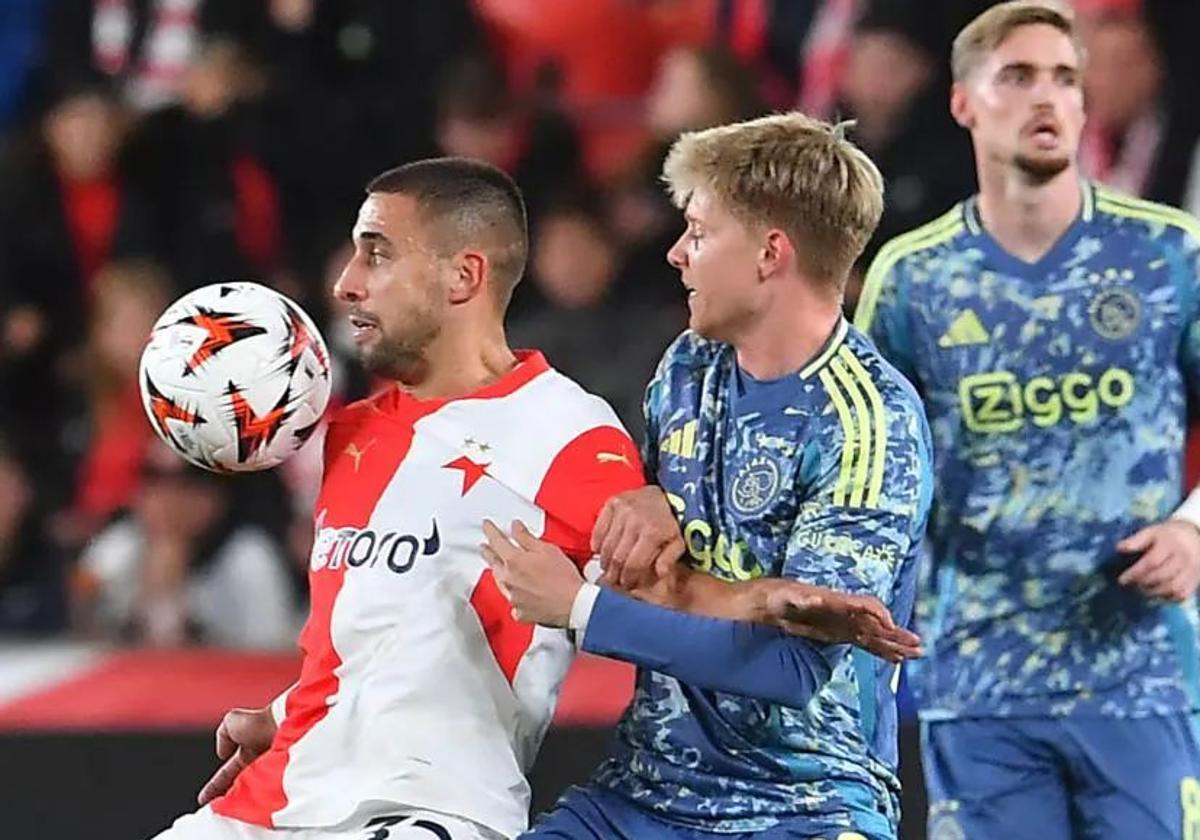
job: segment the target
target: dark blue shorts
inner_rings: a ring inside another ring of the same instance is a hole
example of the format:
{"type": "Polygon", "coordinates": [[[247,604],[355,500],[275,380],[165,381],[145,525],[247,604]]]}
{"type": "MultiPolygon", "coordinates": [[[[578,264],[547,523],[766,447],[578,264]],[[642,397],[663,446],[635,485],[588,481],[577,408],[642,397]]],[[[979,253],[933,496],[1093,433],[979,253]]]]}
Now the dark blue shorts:
{"type": "Polygon", "coordinates": [[[798,828],[782,824],[774,828],[752,833],[716,834],[671,824],[655,818],[642,808],[617,795],[591,787],[573,787],[553,807],[537,819],[531,830],[521,835],[521,839],[552,840],[752,840],[874,840],[895,840],[895,835],[883,836],[840,829],[815,835],[807,831],[798,834],[798,828]]]}
{"type": "Polygon", "coordinates": [[[1196,840],[1200,835],[1200,751],[1196,718],[1187,714],[1126,720],[1103,718],[957,720],[922,724],[922,761],[930,802],[928,840],[1003,838],[1007,840],[1108,840],[1113,839],[1196,840]]]}

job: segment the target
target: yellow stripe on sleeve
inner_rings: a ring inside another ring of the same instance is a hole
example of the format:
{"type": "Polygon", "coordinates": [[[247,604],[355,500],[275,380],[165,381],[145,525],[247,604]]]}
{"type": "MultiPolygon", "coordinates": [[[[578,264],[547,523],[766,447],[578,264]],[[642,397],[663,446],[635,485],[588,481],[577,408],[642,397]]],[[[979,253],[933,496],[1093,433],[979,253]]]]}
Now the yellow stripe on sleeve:
{"type": "Polygon", "coordinates": [[[854,380],[844,363],[839,357],[830,362],[831,370],[850,398],[857,419],[856,428],[858,436],[856,467],[851,485],[851,492],[848,504],[852,507],[862,506],[867,488],[867,482],[873,438],[866,401],[858,385],[854,380]]]}
{"type": "Polygon", "coordinates": [[[839,354],[855,377],[868,399],[874,431],[872,439],[874,445],[870,470],[870,478],[864,505],[869,508],[879,508],[883,480],[886,468],[886,455],[888,438],[887,429],[887,414],[883,400],[874,382],[860,361],[846,346],[839,354]]]}
{"type": "Polygon", "coordinates": [[[839,473],[834,489],[833,504],[844,507],[852,475],[854,448],[856,438],[855,423],[851,410],[829,369],[825,368],[819,372],[819,376],[834,406],[840,420],[844,437],[839,473]]]}
{"type": "Polygon", "coordinates": [[[1116,215],[1164,225],[1182,229],[1200,243],[1200,220],[1185,212],[1168,206],[1127,196],[1097,186],[1097,209],[1116,215]]]}

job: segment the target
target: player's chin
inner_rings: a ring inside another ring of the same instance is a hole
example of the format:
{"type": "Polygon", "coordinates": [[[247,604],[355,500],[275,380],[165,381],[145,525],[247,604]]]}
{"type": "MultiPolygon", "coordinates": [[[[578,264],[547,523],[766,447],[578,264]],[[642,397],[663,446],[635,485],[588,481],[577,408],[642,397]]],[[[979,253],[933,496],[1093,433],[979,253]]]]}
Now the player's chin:
{"type": "Polygon", "coordinates": [[[721,326],[720,319],[713,317],[711,310],[694,294],[688,301],[689,311],[688,328],[700,336],[713,340],[720,340],[721,326]]]}
{"type": "Polygon", "coordinates": [[[1047,181],[1066,171],[1071,164],[1072,157],[1061,146],[1053,149],[1039,149],[1035,148],[1023,151],[1016,156],[1015,163],[1019,169],[1035,180],[1040,181],[1047,181]]]}

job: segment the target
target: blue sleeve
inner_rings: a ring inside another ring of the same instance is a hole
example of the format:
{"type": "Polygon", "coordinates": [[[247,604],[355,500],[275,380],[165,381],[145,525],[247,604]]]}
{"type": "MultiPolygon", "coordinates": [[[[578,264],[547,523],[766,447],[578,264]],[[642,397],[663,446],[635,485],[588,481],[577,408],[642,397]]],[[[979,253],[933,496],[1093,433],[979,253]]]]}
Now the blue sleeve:
{"type": "Polygon", "coordinates": [[[773,627],[685,614],[640,601],[608,589],[601,589],[585,631],[582,648],[588,652],[631,663],[667,675],[698,688],[750,697],[792,707],[804,706],[830,678],[833,664],[845,654],[846,646],[816,646],[773,627]]]}
{"type": "MultiPolygon", "coordinates": [[[[834,402],[837,421],[828,423],[816,433],[809,445],[819,450],[818,460],[787,545],[782,576],[838,591],[874,595],[894,610],[906,611],[894,601],[901,575],[915,573],[914,557],[924,533],[932,500],[932,450],[929,430],[921,404],[907,387],[879,393],[863,369],[844,369],[844,383],[832,374],[824,377],[834,402]],[[870,398],[863,401],[864,414],[858,414],[843,393],[842,386],[862,387],[870,398]],[[865,450],[870,456],[855,461],[851,456],[865,450]]],[[[905,622],[908,616],[897,614],[896,621],[905,622]]]]}
{"type": "Polygon", "coordinates": [[[896,257],[894,249],[886,245],[872,263],[865,278],[862,291],[855,310],[854,325],[872,339],[884,357],[915,385],[919,385],[917,377],[908,312],[908,285],[904,275],[905,261],[896,257]]]}

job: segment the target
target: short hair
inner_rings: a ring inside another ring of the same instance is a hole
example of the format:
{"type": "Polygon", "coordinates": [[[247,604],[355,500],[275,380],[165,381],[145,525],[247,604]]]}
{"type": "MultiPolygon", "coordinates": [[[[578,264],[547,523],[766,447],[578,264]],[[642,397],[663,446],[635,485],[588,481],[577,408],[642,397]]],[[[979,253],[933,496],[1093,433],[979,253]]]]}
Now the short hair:
{"type": "Polygon", "coordinates": [[[438,251],[445,256],[463,248],[479,248],[487,252],[494,282],[494,291],[501,303],[507,303],[524,272],[528,256],[528,227],[525,203],[515,182],[503,171],[485,162],[463,158],[444,157],[417,161],[388,170],[373,178],[366,186],[366,193],[403,194],[414,199],[438,251]]]}
{"type": "Polygon", "coordinates": [[[710,190],[722,206],[746,225],[770,225],[785,231],[795,246],[801,270],[815,280],[829,282],[842,289],[851,267],[877,227],[883,210],[883,181],[879,170],[866,154],[845,138],[850,122],[834,125],[794,111],[684,134],[670,148],[662,173],[677,206],[684,207],[697,187],[710,190]]]}
{"type": "Polygon", "coordinates": [[[979,15],[960,31],[953,41],[951,64],[953,79],[957,82],[965,81],[983,62],[987,55],[1003,43],[1014,30],[1026,26],[1042,24],[1056,28],[1069,38],[1081,63],[1085,60],[1086,52],[1076,29],[1074,15],[1070,8],[1054,0],[1011,0],[991,7],[979,15]]]}

